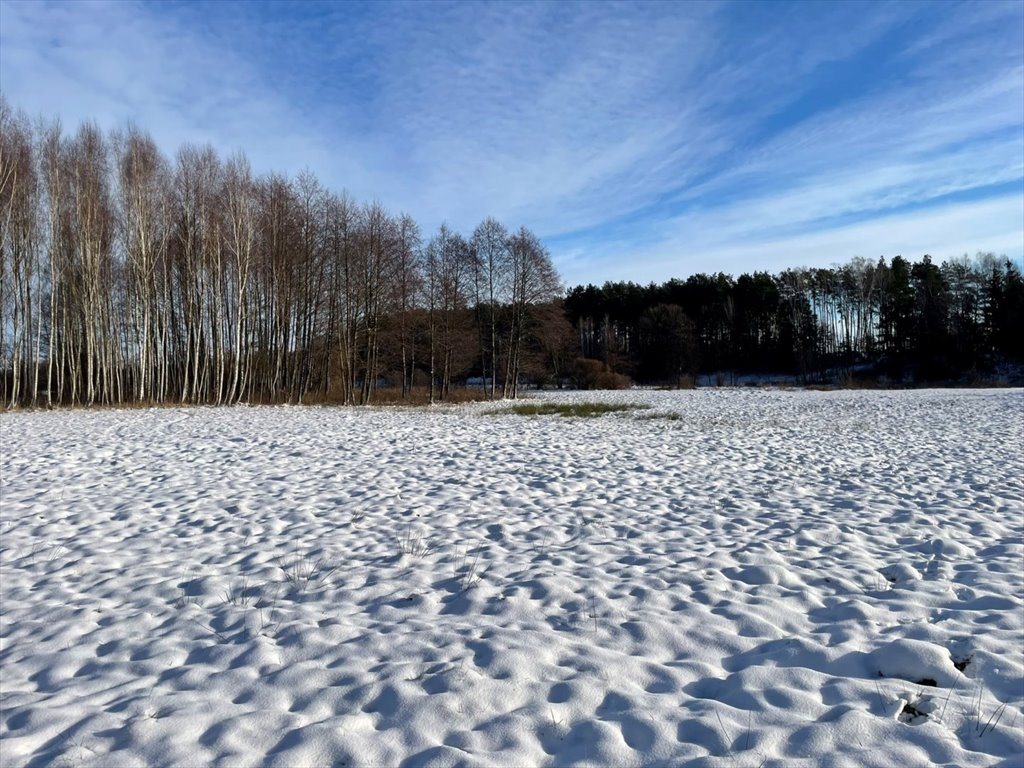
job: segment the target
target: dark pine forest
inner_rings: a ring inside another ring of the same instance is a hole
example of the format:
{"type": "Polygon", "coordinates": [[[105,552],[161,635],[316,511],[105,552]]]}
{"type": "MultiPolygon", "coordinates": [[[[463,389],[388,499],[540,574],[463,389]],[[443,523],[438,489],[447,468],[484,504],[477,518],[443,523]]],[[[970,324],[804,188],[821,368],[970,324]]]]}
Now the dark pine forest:
{"type": "Polygon", "coordinates": [[[727,383],[741,375],[784,374],[803,382],[917,384],[929,383],[966,384],[991,379],[997,372],[1024,362],[1024,281],[1017,265],[992,253],[935,263],[927,254],[914,262],[900,256],[875,261],[859,258],[831,268],[790,269],[778,274],[758,272],[738,276],[697,274],[688,278],[643,286],[628,282],[572,288],[565,299],[566,312],[576,332],[580,355],[602,363],[602,369],[648,384],[685,384],[699,373],[727,383]]]}

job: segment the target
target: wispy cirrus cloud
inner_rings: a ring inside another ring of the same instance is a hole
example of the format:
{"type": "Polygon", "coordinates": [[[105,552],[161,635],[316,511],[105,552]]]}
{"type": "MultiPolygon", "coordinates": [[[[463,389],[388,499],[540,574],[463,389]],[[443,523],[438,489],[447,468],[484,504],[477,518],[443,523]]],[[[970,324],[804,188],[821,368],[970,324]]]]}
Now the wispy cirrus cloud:
{"type": "Polygon", "coordinates": [[[92,117],[109,128],[129,119],[150,130],[170,154],[183,141],[209,141],[223,152],[245,149],[259,170],[314,170],[326,185],[412,213],[429,231],[445,220],[464,231],[489,214],[544,236],[569,282],[622,278],[665,279],[728,264],[730,271],[763,268],[782,249],[783,266],[841,261],[857,253],[932,252],[1003,250],[1018,258],[1024,246],[1024,8],[1016,3],[763,3],[189,3],[185,4],[8,2],[0,2],[0,87],[11,102],[33,114],[61,115],[67,127],[92,117]],[[930,232],[946,233],[946,251],[930,232]]]}
{"type": "MultiPolygon", "coordinates": [[[[265,86],[243,53],[231,49],[207,31],[193,29],[171,17],[156,17],[144,6],[127,2],[82,2],[68,3],[5,2],[0,7],[0,87],[14,106],[44,118],[59,117],[69,131],[85,120],[96,120],[103,128],[112,128],[131,120],[152,133],[170,154],[183,142],[212,143],[220,149],[243,148],[246,140],[254,140],[257,153],[268,143],[263,136],[297,127],[285,100],[265,86]]],[[[283,161],[292,159],[283,141],[283,161]]]]}

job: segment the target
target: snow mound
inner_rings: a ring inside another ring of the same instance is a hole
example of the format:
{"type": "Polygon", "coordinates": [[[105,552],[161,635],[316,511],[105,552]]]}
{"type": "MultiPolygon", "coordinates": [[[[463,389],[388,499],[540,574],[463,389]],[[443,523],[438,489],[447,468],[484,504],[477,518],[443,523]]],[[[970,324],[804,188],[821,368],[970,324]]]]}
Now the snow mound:
{"type": "Polygon", "coordinates": [[[767,565],[752,565],[739,568],[725,568],[722,573],[731,579],[743,582],[752,586],[777,585],[793,588],[798,588],[803,586],[802,582],[797,578],[786,568],[780,565],[771,564],[767,565]]]}
{"type": "Polygon", "coordinates": [[[931,554],[936,557],[942,557],[955,559],[972,557],[973,553],[970,548],[954,540],[946,538],[932,538],[926,545],[924,551],[931,554]]]}
{"type": "Polygon", "coordinates": [[[895,584],[923,579],[921,574],[915,567],[903,562],[890,565],[883,568],[878,572],[887,580],[895,584]]]}
{"type": "Polygon", "coordinates": [[[869,653],[870,665],[881,677],[898,678],[923,685],[936,685],[942,687],[948,687],[954,684],[959,675],[947,650],[929,642],[903,638],[892,642],[869,653]]]}

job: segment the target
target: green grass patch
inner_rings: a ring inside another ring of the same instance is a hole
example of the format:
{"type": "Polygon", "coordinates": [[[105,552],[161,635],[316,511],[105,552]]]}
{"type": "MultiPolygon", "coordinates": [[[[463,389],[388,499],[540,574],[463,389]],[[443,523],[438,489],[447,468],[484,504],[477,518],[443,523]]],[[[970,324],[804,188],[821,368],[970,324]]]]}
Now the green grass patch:
{"type": "Polygon", "coordinates": [[[509,408],[490,412],[495,415],[510,413],[522,416],[543,416],[556,415],[566,417],[589,418],[614,413],[645,409],[649,406],[632,404],[614,404],[595,402],[569,404],[541,402],[539,403],[525,403],[515,404],[509,408]]]}
{"type": "Polygon", "coordinates": [[[681,414],[673,412],[653,412],[640,415],[637,418],[644,421],[651,421],[660,420],[674,422],[682,421],[683,417],[681,414]]]}

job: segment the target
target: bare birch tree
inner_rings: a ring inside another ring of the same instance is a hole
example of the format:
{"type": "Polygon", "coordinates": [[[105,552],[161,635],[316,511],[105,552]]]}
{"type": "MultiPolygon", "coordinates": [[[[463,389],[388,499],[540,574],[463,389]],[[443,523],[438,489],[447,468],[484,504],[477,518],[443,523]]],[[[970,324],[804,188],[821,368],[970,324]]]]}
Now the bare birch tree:
{"type": "Polygon", "coordinates": [[[474,231],[472,241],[475,260],[477,291],[477,307],[481,314],[482,337],[481,370],[490,399],[495,399],[499,356],[499,314],[501,305],[508,295],[511,260],[509,246],[509,236],[505,227],[492,218],[486,218],[474,231]]]}
{"type": "Polygon", "coordinates": [[[549,254],[534,234],[526,228],[521,229],[508,239],[511,286],[509,336],[504,393],[504,397],[513,398],[517,397],[524,342],[529,328],[531,306],[551,302],[561,295],[560,281],[549,254]]]}

